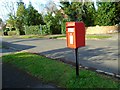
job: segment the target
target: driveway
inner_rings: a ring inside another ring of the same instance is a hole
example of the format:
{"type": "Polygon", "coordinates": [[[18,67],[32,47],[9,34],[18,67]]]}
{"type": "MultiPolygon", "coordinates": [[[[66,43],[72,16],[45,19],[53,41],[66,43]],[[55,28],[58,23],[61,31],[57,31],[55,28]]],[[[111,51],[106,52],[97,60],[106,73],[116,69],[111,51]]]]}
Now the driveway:
{"type": "MultiPolygon", "coordinates": [[[[120,74],[120,71],[117,69],[119,68],[118,63],[118,40],[113,39],[108,39],[104,40],[86,40],[86,47],[79,48],[79,63],[83,66],[96,68],[104,71],[113,73],[120,74]]],[[[18,50],[19,51],[26,50],[30,52],[43,54],[44,55],[48,57],[54,58],[57,59],[61,59],[65,61],[74,62],[75,62],[74,51],[73,49],[70,49],[66,47],[66,40],[50,39],[3,39],[3,44],[4,46],[8,46],[18,50]]],[[[1,52],[4,54],[8,52],[1,52]]]]}

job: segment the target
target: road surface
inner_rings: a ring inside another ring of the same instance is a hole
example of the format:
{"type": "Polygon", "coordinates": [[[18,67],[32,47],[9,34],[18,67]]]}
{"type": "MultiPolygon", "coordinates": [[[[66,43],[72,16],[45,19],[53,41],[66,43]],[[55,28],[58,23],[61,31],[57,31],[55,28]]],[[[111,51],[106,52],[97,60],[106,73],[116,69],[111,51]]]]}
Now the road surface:
{"type": "MultiPolygon", "coordinates": [[[[96,68],[107,72],[118,74],[120,74],[118,62],[118,40],[116,39],[112,40],[110,39],[107,39],[103,40],[86,40],[86,45],[85,47],[79,48],[79,63],[83,66],[96,68]]],[[[39,53],[45,55],[45,56],[57,59],[62,59],[66,61],[75,62],[75,58],[74,51],[73,49],[70,49],[66,47],[66,40],[50,39],[9,39],[5,38],[4,40],[3,38],[3,46],[11,47],[20,51],[25,50],[30,51],[28,52],[39,53]]],[[[4,51],[2,53],[4,54],[8,52],[4,51]]]]}

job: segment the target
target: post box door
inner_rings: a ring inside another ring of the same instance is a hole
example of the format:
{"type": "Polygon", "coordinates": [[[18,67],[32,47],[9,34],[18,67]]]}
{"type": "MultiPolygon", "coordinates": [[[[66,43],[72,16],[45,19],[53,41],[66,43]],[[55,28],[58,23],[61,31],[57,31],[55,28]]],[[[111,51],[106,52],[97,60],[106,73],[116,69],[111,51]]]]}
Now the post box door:
{"type": "Polygon", "coordinates": [[[76,44],[75,37],[75,27],[69,27],[65,28],[67,29],[67,46],[70,48],[75,48],[76,44]]]}

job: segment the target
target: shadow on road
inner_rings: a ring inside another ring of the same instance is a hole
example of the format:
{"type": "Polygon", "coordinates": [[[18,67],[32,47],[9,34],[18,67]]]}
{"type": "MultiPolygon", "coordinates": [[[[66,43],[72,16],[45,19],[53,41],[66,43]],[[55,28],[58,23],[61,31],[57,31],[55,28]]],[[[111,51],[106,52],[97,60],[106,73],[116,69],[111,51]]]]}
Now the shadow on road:
{"type": "Polygon", "coordinates": [[[6,42],[2,42],[2,46],[3,48],[0,52],[1,54],[1,51],[4,55],[4,53],[8,53],[18,51],[26,50],[36,47],[36,46],[23,45],[10,43],[6,42]]]}
{"type": "MultiPolygon", "coordinates": [[[[113,49],[109,47],[105,48],[91,48],[88,46],[80,48],[79,49],[78,51],[79,59],[86,60],[117,60],[118,58],[118,49],[113,49]]],[[[66,57],[73,60],[74,58],[74,49],[64,48],[60,48],[62,49],[56,49],[44,52],[41,53],[41,54],[49,56],[55,58],[59,58],[63,57],[66,58],[66,57]]]]}
{"type": "MultiPolygon", "coordinates": [[[[92,48],[88,46],[80,48],[79,47],[78,54],[79,62],[81,65],[91,67],[100,69],[104,69],[104,71],[108,71],[116,73],[118,73],[118,49],[114,49],[109,47],[105,48],[107,47],[103,48],[92,48]],[[112,64],[114,64],[113,66],[112,68],[112,64]]],[[[44,52],[40,53],[41,54],[46,56],[47,57],[54,58],[52,59],[57,59],[68,62],[75,63],[75,60],[74,49],[64,48],[60,48],[62,49],[57,49],[44,52]]]]}
{"type": "Polygon", "coordinates": [[[17,39],[13,38],[15,39],[10,43],[15,43],[19,42],[30,41],[43,40],[46,38],[34,38],[22,39],[17,39]]]}

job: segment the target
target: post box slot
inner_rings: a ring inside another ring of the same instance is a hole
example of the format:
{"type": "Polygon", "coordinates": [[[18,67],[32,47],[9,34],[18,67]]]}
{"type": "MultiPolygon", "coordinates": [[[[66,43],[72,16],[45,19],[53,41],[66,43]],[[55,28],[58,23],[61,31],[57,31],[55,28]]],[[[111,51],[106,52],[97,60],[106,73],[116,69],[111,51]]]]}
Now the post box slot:
{"type": "Polygon", "coordinates": [[[68,28],[74,28],[76,26],[65,26],[68,28]]]}

